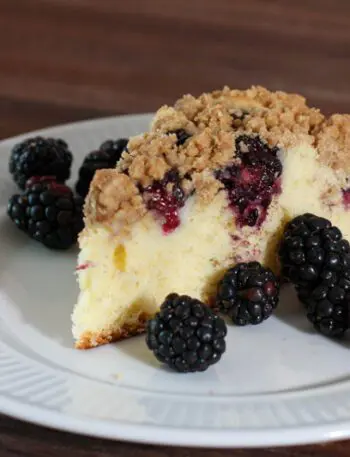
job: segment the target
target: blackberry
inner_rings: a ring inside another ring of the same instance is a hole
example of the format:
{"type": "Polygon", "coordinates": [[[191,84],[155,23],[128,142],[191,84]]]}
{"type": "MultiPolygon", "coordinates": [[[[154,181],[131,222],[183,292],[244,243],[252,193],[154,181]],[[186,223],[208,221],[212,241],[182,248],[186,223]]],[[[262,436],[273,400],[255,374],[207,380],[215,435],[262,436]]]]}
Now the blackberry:
{"type": "Polygon", "coordinates": [[[61,139],[45,138],[39,136],[28,139],[15,145],[11,152],[9,163],[9,170],[12,175],[14,180],[20,189],[24,189],[27,180],[33,176],[54,176],[58,182],[64,183],[70,177],[70,170],[73,158],[66,142],[61,139]]]}
{"type": "Polygon", "coordinates": [[[76,186],[76,192],[81,196],[85,198],[89,190],[89,187],[95,173],[95,171],[101,169],[114,168],[120,158],[128,143],[128,139],[124,138],[122,138],[115,140],[108,140],[101,144],[98,150],[90,152],[85,158],[79,170],[79,177],[76,186]]]}
{"type": "Polygon", "coordinates": [[[299,300],[304,306],[306,309],[308,306],[308,300],[312,292],[312,288],[305,286],[295,286],[295,289],[299,300]]]}
{"type": "Polygon", "coordinates": [[[153,211],[161,221],[164,234],[168,234],[174,231],[180,224],[179,210],[184,206],[186,199],[185,193],[181,186],[181,177],[177,169],[172,169],[167,172],[162,180],[158,181],[154,181],[152,185],[142,189],[144,201],[148,209],[153,211]]]}
{"type": "Polygon", "coordinates": [[[236,138],[236,157],[240,159],[240,163],[235,163],[215,171],[215,175],[218,180],[222,182],[226,190],[231,210],[235,213],[237,222],[240,227],[245,226],[255,226],[259,227],[265,221],[269,208],[274,196],[279,194],[281,190],[281,184],[280,177],[282,173],[282,164],[278,157],[278,148],[274,147],[270,147],[266,144],[258,137],[254,136],[241,135],[236,138]]]}
{"type": "Polygon", "coordinates": [[[185,295],[180,295],[173,293],[167,296],[161,306],[158,314],[148,322],[147,327],[146,343],[159,361],[166,364],[171,368],[180,372],[190,372],[205,371],[209,366],[218,362],[226,349],[225,338],[227,331],[225,322],[208,307],[198,300],[185,295]]]}
{"type": "Polygon", "coordinates": [[[184,144],[192,135],[187,132],[183,129],[177,129],[179,130],[169,131],[168,134],[175,134],[177,138],[177,146],[180,146],[184,144]]]}
{"type": "Polygon", "coordinates": [[[322,278],[322,274],[326,274],[330,275],[329,282],[337,273],[343,269],[343,255],[350,252],[349,242],[343,239],[341,231],[336,227],[332,226],[330,221],[326,219],[318,217],[312,214],[307,213],[293,219],[286,227],[279,251],[282,268],[282,274],[293,283],[304,288],[310,287],[313,288],[322,278]]]}
{"type": "Polygon", "coordinates": [[[350,270],[348,269],[338,279],[333,286],[324,281],[315,287],[304,300],[307,307],[307,317],[318,331],[327,336],[336,338],[342,336],[349,327],[349,321],[348,317],[350,298],[350,270]]]}
{"type": "Polygon", "coordinates": [[[306,309],[307,317],[317,330],[327,336],[332,337],[341,337],[349,327],[350,293],[350,254],[344,252],[340,257],[340,263],[339,267],[336,271],[329,269],[323,269],[316,284],[309,284],[305,286],[298,286],[296,287],[299,300],[303,303],[306,309]]]}
{"type": "Polygon", "coordinates": [[[34,182],[27,187],[23,194],[18,194],[14,195],[9,199],[7,212],[9,216],[18,228],[25,232],[32,238],[53,249],[67,249],[77,241],[78,233],[82,230],[83,226],[82,208],[83,200],[79,197],[74,197],[70,188],[62,184],[52,181],[45,180],[40,182],[34,182]]]}
{"type": "Polygon", "coordinates": [[[230,316],[233,322],[238,325],[243,326],[249,324],[257,325],[269,317],[278,304],[279,298],[279,284],[274,274],[269,268],[264,268],[259,262],[250,262],[248,263],[240,263],[227,271],[221,281],[219,282],[216,300],[217,305],[222,312],[230,316]]]}

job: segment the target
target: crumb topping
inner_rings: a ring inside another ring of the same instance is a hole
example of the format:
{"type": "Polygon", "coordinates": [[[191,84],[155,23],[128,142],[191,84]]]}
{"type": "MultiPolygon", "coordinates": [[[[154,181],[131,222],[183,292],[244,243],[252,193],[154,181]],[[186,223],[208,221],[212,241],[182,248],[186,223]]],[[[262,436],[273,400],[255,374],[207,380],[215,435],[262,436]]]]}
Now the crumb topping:
{"type": "Polygon", "coordinates": [[[194,173],[192,177],[193,187],[196,191],[200,202],[205,205],[210,203],[218,193],[223,188],[223,184],[218,180],[214,176],[209,170],[207,170],[201,173],[194,173]]]}
{"type": "Polygon", "coordinates": [[[282,147],[288,147],[301,142],[314,143],[313,132],[325,117],[317,109],[308,107],[304,97],[296,94],[288,94],[280,91],[276,92],[271,92],[261,86],[255,86],[245,91],[231,90],[227,86],[221,91],[216,91],[210,94],[203,94],[196,99],[191,95],[185,95],[175,103],[174,108],[167,112],[166,124],[162,125],[161,119],[164,115],[162,108],[157,112],[152,124],[152,130],[165,132],[175,126],[185,128],[186,124],[193,132],[197,129],[202,130],[207,127],[214,131],[232,131],[232,127],[240,129],[246,133],[254,133],[259,135],[270,144],[282,147]],[[185,120],[183,125],[181,120],[185,120]]]}
{"type": "Polygon", "coordinates": [[[122,227],[129,226],[144,215],[147,211],[143,196],[143,190],[156,181],[161,181],[170,170],[178,170],[181,187],[187,196],[195,190],[198,200],[209,203],[223,186],[214,176],[213,171],[232,164],[240,160],[236,153],[235,140],[240,135],[256,135],[271,146],[286,148],[305,142],[316,146],[319,151],[320,159],[333,168],[350,169],[350,161],[346,159],[350,144],[350,115],[333,115],[327,120],[318,109],[308,107],[305,98],[297,94],[290,94],[279,91],[271,92],[261,86],[254,86],[247,90],[235,90],[225,87],[221,90],[203,94],[196,98],[191,95],[185,95],[176,102],[173,107],[163,106],[156,113],[149,132],[131,138],[115,170],[101,170],[95,173],[85,205],[86,225],[95,222],[110,224],[113,220],[113,227],[122,227]],[[187,135],[181,139],[176,133],[181,131],[187,135]]]}
{"type": "Polygon", "coordinates": [[[186,115],[184,112],[179,111],[172,107],[165,105],[158,110],[156,116],[152,122],[152,130],[157,131],[165,132],[174,131],[182,128],[191,134],[195,134],[198,130],[196,127],[186,115]]]}
{"type": "Polygon", "coordinates": [[[133,180],[128,176],[119,172],[115,169],[96,170],[93,180],[91,184],[90,191],[85,201],[85,206],[84,210],[85,216],[85,222],[87,226],[95,221],[99,223],[111,223],[113,219],[113,230],[120,230],[127,225],[131,225],[146,213],[146,208],[139,190],[133,180]]]}
{"type": "Polygon", "coordinates": [[[339,169],[348,172],[350,171],[350,162],[349,158],[350,148],[350,115],[346,114],[334,114],[332,116],[319,126],[318,132],[316,134],[316,146],[319,152],[320,157],[323,162],[334,169],[339,169]]]}
{"type": "Polygon", "coordinates": [[[183,177],[188,173],[200,172],[206,169],[214,169],[224,165],[232,159],[234,154],[234,135],[232,131],[227,131],[221,130],[213,131],[210,127],[206,127],[201,132],[200,130],[182,145],[177,145],[177,138],[175,133],[167,134],[160,132],[152,132],[141,135],[130,140],[128,144],[128,152],[124,152],[117,166],[118,171],[123,171],[128,170],[128,174],[131,179],[145,187],[149,185],[154,181],[163,179],[166,172],[175,167],[183,177]]]}

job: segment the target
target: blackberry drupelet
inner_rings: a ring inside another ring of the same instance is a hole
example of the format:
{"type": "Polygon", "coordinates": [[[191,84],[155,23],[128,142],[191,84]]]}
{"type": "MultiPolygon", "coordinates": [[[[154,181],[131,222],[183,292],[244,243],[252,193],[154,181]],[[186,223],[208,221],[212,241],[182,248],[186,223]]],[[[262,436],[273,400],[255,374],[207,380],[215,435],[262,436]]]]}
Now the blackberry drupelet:
{"type": "Polygon", "coordinates": [[[83,228],[82,199],[74,196],[70,188],[54,181],[41,181],[28,186],[22,195],[17,194],[12,196],[8,203],[8,215],[18,228],[24,231],[32,238],[53,249],[67,249],[77,241],[77,237],[79,233],[83,228]]]}
{"type": "Polygon", "coordinates": [[[311,294],[313,289],[309,287],[305,286],[295,286],[295,289],[299,300],[304,306],[306,309],[308,306],[308,300],[311,294]]]}
{"type": "Polygon", "coordinates": [[[350,254],[344,252],[340,258],[339,268],[335,271],[328,269],[323,269],[316,285],[300,286],[297,287],[297,293],[300,300],[305,306],[307,317],[317,330],[323,334],[330,337],[341,337],[349,327],[350,283],[350,254]]]}
{"type": "Polygon", "coordinates": [[[230,316],[233,322],[238,325],[243,326],[249,324],[258,324],[267,319],[278,305],[279,297],[279,284],[274,274],[269,268],[264,268],[259,262],[250,262],[248,263],[240,263],[227,271],[218,285],[216,301],[217,305],[222,312],[230,316]]]}
{"type": "Polygon", "coordinates": [[[146,340],[148,347],[152,350],[159,361],[166,364],[171,368],[180,372],[190,372],[205,371],[209,366],[218,362],[226,349],[225,338],[227,331],[225,322],[208,307],[198,300],[185,295],[180,295],[173,293],[167,296],[155,317],[148,322],[146,340]]]}
{"type": "Polygon", "coordinates": [[[9,164],[9,170],[19,188],[24,189],[27,180],[33,176],[54,176],[58,182],[64,183],[70,177],[70,170],[73,158],[72,154],[69,150],[66,142],[60,139],[48,138],[37,136],[26,140],[15,145],[12,149],[9,164]]]}
{"type": "MultiPolygon", "coordinates": [[[[312,290],[309,296],[305,300],[307,307],[307,316],[309,320],[319,332],[327,336],[336,338],[341,337],[349,327],[350,282],[350,270],[348,267],[338,278],[334,284],[327,284],[327,280],[322,282],[312,290]]],[[[350,266],[350,256],[347,261],[350,266]]]]}
{"type": "Polygon", "coordinates": [[[89,187],[95,173],[95,171],[99,169],[114,168],[120,158],[128,143],[128,139],[124,138],[122,138],[115,140],[108,140],[101,144],[98,150],[90,152],[85,158],[79,170],[79,177],[76,186],[76,191],[81,196],[85,198],[89,190],[89,187]]]}
{"type": "Polygon", "coordinates": [[[321,276],[326,271],[332,276],[342,269],[342,255],[350,252],[349,242],[342,237],[342,234],[338,228],[331,225],[331,222],[326,219],[318,217],[312,214],[307,213],[293,219],[286,227],[279,251],[280,258],[282,269],[282,274],[293,283],[304,288],[316,286],[319,281],[322,280],[321,276]]]}

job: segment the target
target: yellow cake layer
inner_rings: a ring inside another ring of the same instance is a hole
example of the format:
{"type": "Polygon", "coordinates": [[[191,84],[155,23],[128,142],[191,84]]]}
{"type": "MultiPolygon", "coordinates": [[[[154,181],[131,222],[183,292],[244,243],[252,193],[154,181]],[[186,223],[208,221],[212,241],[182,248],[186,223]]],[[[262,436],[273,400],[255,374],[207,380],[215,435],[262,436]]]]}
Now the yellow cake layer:
{"type": "Polygon", "coordinates": [[[285,222],[298,215],[307,212],[328,218],[341,229],[345,237],[350,241],[350,212],[343,207],[341,187],[344,181],[344,176],[321,164],[317,157],[317,151],[306,143],[283,151],[280,158],[283,164],[282,193],[273,199],[268,212],[267,218],[260,229],[248,227],[239,229],[235,226],[234,215],[228,207],[225,190],[221,192],[206,206],[197,200],[195,195],[189,198],[181,212],[181,224],[172,234],[163,235],[159,222],[149,213],[134,224],[127,239],[112,234],[107,227],[100,225],[85,230],[80,242],[79,265],[89,264],[89,268],[77,271],[80,290],[79,299],[73,313],[73,334],[78,346],[87,347],[99,344],[98,335],[104,335],[106,340],[117,339],[125,328],[137,328],[141,314],[148,316],[154,314],[167,294],[173,292],[189,295],[207,301],[214,295],[217,282],[226,268],[239,261],[258,260],[278,272],[276,250],[285,222]]]}

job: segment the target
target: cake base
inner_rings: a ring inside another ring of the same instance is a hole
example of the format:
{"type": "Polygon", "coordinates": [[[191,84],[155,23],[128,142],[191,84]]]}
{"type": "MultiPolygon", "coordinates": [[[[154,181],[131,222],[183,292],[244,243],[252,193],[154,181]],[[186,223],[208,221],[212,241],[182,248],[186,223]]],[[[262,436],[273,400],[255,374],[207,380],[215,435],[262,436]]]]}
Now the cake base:
{"type": "Polygon", "coordinates": [[[144,314],[139,315],[139,320],[132,325],[125,325],[122,329],[114,330],[107,330],[99,332],[94,333],[90,331],[85,331],[75,343],[75,348],[84,350],[93,348],[102,345],[122,340],[141,334],[145,331],[146,323],[151,316],[144,314]]]}

